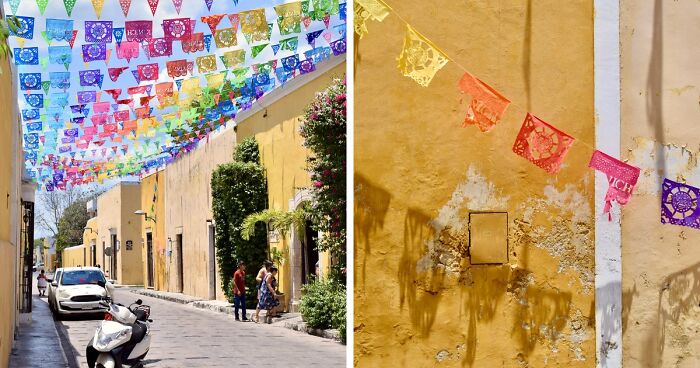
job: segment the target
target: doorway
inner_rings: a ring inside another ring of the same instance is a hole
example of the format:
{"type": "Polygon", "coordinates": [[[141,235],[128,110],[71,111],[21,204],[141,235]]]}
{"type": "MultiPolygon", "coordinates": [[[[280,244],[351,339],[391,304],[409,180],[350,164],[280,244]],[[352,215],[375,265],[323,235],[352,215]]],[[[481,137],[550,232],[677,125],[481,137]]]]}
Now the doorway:
{"type": "Polygon", "coordinates": [[[178,292],[182,293],[184,290],[184,278],[183,271],[184,273],[183,260],[183,234],[176,234],[176,242],[177,264],[176,264],[178,275],[178,292]]]}
{"type": "Polygon", "coordinates": [[[101,267],[103,271],[103,272],[107,272],[106,257],[105,253],[106,247],[104,240],[102,243],[102,260],[101,267]]]}
{"type": "Polygon", "coordinates": [[[147,262],[147,287],[152,288],[154,287],[154,271],[153,248],[153,237],[151,232],[147,232],[146,235],[147,262]]]}
{"type": "Polygon", "coordinates": [[[110,234],[111,242],[112,253],[111,258],[111,269],[110,276],[115,282],[118,278],[118,274],[117,270],[118,266],[117,257],[118,252],[117,245],[117,236],[116,234],[110,234]]]}
{"type": "Polygon", "coordinates": [[[209,287],[209,299],[211,300],[216,299],[216,280],[215,257],[215,228],[211,223],[208,227],[209,249],[208,275],[209,287]]]}
{"type": "Polygon", "coordinates": [[[97,264],[96,245],[96,241],[94,240],[92,241],[91,242],[91,246],[92,264],[94,266],[98,265],[97,264]]]}
{"type": "Polygon", "coordinates": [[[318,232],[313,229],[311,225],[311,221],[306,221],[305,228],[304,242],[302,245],[302,284],[308,284],[312,279],[312,275],[316,277],[316,266],[319,261],[319,253],[316,248],[316,240],[318,237],[318,232]]]}

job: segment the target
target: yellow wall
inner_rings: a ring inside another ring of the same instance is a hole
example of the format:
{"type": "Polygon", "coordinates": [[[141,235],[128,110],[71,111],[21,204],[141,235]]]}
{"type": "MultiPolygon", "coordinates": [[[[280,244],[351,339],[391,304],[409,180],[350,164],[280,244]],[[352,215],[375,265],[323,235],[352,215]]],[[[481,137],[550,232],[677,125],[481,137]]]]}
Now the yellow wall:
{"type": "Polygon", "coordinates": [[[79,246],[75,246],[64,249],[62,253],[62,267],[69,267],[88,266],[92,266],[88,263],[89,259],[89,255],[87,249],[83,244],[79,246]]]}
{"type": "Polygon", "coordinates": [[[97,217],[93,217],[87,221],[86,226],[88,229],[84,230],[83,235],[83,245],[86,247],[87,261],[86,265],[91,266],[95,266],[99,264],[101,267],[105,267],[102,265],[101,256],[97,256],[97,249],[101,247],[101,243],[99,241],[97,232],[99,228],[98,219],[97,217]],[[95,254],[96,258],[93,263],[93,253],[92,244],[95,244],[95,254]]]}
{"type": "Polygon", "coordinates": [[[593,2],[589,0],[566,1],[404,1],[390,1],[395,10],[470,71],[513,100],[503,119],[493,131],[484,134],[474,127],[461,128],[469,97],[461,105],[457,84],[464,70],[449,62],[426,89],[400,74],[395,63],[403,45],[404,25],[392,14],[383,23],[369,22],[369,34],[358,43],[355,64],[355,291],[355,361],[358,367],[404,366],[409,367],[590,367],[595,365],[593,173],[586,167],[592,151],[582,145],[573,146],[559,175],[550,175],[510,151],[528,110],[591,146],[594,139],[593,80],[593,2]],[[480,211],[508,211],[508,262],[501,266],[471,265],[467,251],[469,244],[468,215],[480,211]]]}
{"type": "Polygon", "coordinates": [[[146,285],[148,280],[146,240],[147,233],[151,232],[153,241],[153,262],[154,268],[153,276],[154,288],[157,290],[167,290],[166,277],[166,256],[165,252],[166,248],[165,225],[165,194],[166,188],[165,171],[160,171],[142,179],[141,184],[141,209],[148,213],[149,219],[141,222],[142,226],[141,233],[141,241],[143,245],[142,261],[143,260],[144,285],[146,285]]]}
{"type": "Polygon", "coordinates": [[[7,367],[12,346],[14,330],[17,319],[16,299],[18,291],[17,275],[20,271],[17,266],[19,257],[19,225],[18,220],[21,216],[19,205],[20,181],[20,172],[22,164],[20,120],[17,109],[17,86],[12,82],[15,71],[7,59],[0,61],[3,72],[0,76],[0,104],[9,108],[8,113],[0,115],[0,174],[0,196],[3,200],[0,206],[0,368],[7,367]]]}
{"type": "MultiPolygon", "coordinates": [[[[311,184],[306,162],[309,152],[303,145],[304,140],[299,133],[303,120],[304,109],[311,103],[316,93],[323,90],[330,85],[334,77],[344,77],[346,68],[345,61],[302,87],[241,122],[237,128],[238,140],[254,136],[259,146],[262,163],[266,171],[268,190],[268,208],[288,212],[295,209],[289,207],[289,203],[302,188],[308,188],[311,184]]],[[[285,255],[288,260],[280,267],[279,288],[289,296],[291,292],[291,268],[301,263],[290,258],[291,231],[281,242],[270,245],[279,248],[285,255]]],[[[328,265],[328,257],[325,253],[321,258],[325,269],[328,265]]]]}
{"type": "Polygon", "coordinates": [[[112,233],[117,234],[117,241],[121,243],[117,256],[118,260],[117,283],[127,285],[143,285],[142,255],[141,232],[141,225],[142,217],[133,213],[140,208],[141,202],[140,187],[138,183],[128,182],[121,182],[103,194],[98,199],[98,217],[97,253],[98,263],[102,265],[103,270],[108,273],[110,278],[114,278],[110,264],[110,257],[103,257],[104,247],[109,247],[111,243],[110,237],[112,233]],[[127,250],[127,241],[133,241],[133,250],[127,250]]]}
{"type": "Polygon", "coordinates": [[[694,46],[700,33],[700,15],[697,1],[642,1],[622,0],[621,30],[622,126],[621,149],[623,157],[643,170],[633,198],[624,208],[622,228],[623,312],[623,362],[625,367],[700,367],[700,333],[698,327],[700,316],[700,248],[700,233],[692,228],[661,224],[659,218],[660,190],[663,177],[700,188],[700,169],[697,161],[700,154],[700,110],[697,105],[700,98],[700,51],[694,46]]]}

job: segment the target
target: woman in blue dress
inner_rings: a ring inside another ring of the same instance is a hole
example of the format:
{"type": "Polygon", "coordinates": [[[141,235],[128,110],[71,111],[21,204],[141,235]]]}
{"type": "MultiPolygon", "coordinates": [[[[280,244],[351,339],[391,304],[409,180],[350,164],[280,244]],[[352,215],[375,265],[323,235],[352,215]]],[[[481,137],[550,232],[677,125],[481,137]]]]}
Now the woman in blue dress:
{"type": "Polygon", "coordinates": [[[266,310],[265,323],[272,323],[272,309],[280,304],[279,303],[275,290],[277,286],[277,282],[276,277],[278,273],[278,267],[272,266],[269,273],[266,274],[264,281],[261,285],[261,293],[259,303],[259,308],[266,310]]]}

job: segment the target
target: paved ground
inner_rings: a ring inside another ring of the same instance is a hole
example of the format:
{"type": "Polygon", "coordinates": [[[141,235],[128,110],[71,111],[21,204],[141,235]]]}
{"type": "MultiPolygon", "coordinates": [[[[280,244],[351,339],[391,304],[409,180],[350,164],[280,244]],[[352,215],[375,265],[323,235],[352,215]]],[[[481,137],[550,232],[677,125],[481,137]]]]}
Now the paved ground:
{"type": "MultiPolygon", "coordinates": [[[[116,301],[126,305],[141,297],[145,305],[151,305],[152,330],[152,345],[145,362],[147,368],[222,367],[244,366],[253,367],[345,367],[346,346],[337,342],[278,327],[248,322],[236,322],[233,317],[176,303],[134,294],[125,289],[117,289],[115,297],[116,301]]],[[[68,342],[66,347],[69,360],[77,363],[77,367],[87,367],[85,356],[85,348],[100,320],[92,319],[71,319],[58,322],[59,332],[68,342]]]]}
{"type": "Polygon", "coordinates": [[[34,296],[33,301],[32,324],[21,324],[18,337],[10,359],[10,368],[34,368],[38,367],[53,368],[64,368],[69,367],[63,354],[52,316],[45,297],[34,296]]]}

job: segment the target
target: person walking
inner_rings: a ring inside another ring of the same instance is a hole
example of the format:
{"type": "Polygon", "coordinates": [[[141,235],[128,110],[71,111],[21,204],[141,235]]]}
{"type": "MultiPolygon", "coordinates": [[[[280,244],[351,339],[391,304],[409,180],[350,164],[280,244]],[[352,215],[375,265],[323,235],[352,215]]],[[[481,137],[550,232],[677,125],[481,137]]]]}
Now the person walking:
{"type": "Polygon", "coordinates": [[[246,267],[244,261],[239,261],[237,270],[234,274],[233,278],[234,298],[234,310],[235,320],[239,322],[239,306],[242,310],[242,321],[246,322],[248,321],[246,307],[246,302],[245,295],[246,297],[245,276],[245,269],[246,267]]]}
{"type": "Polygon", "coordinates": [[[37,284],[39,292],[39,296],[45,296],[46,290],[48,283],[46,275],[44,270],[42,269],[39,274],[37,278],[37,284]]]}
{"type": "Polygon", "coordinates": [[[265,279],[261,288],[260,299],[258,309],[264,309],[267,311],[265,317],[265,322],[269,324],[272,323],[272,309],[280,304],[279,303],[276,293],[277,281],[276,277],[279,270],[274,266],[272,266],[267,274],[266,273],[265,279]]]}
{"type": "Polygon", "coordinates": [[[259,305],[261,294],[261,288],[266,275],[269,271],[272,266],[272,261],[266,260],[256,276],[257,288],[257,295],[258,303],[256,303],[256,313],[254,318],[254,322],[259,323],[259,317],[260,309],[259,305]]]}

